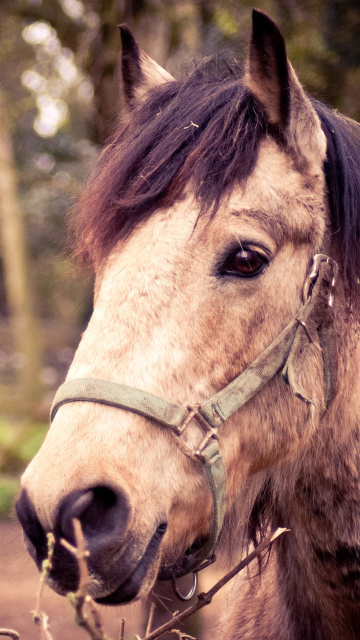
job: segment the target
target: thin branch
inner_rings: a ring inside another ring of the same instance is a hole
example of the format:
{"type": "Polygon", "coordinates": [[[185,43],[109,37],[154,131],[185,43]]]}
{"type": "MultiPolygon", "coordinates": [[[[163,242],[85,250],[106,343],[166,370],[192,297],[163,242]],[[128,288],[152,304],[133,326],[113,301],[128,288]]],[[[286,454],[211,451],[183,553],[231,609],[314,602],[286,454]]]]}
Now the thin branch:
{"type": "Polygon", "coordinates": [[[43,637],[47,640],[53,640],[53,637],[50,631],[49,617],[45,613],[41,611],[41,600],[46,580],[52,568],[52,562],[54,550],[55,539],[52,533],[48,533],[47,537],[48,555],[42,564],[42,569],[40,577],[36,600],[35,609],[33,612],[33,620],[41,629],[43,637]]]}
{"type": "Polygon", "coordinates": [[[48,615],[41,611],[40,616],[41,627],[45,640],[53,640],[53,637],[50,631],[50,624],[48,615]]]}
{"type": "Polygon", "coordinates": [[[181,632],[174,629],[175,626],[205,606],[210,604],[215,594],[222,588],[237,574],[241,571],[265,550],[271,545],[273,541],[285,532],[290,530],[284,528],[278,528],[252,552],[214,585],[208,592],[200,593],[197,597],[197,602],[157,629],[145,636],[142,640],[154,640],[166,633],[174,631],[181,637],[181,632]]]}
{"type": "Polygon", "coordinates": [[[153,601],[150,605],[149,615],[146,628],[145,635],[145,636],[149,634],[151,632],[151,628],[153,620],[153,618],[155,610],[155,604],[153,601]]]}
{"type": "Polygon", "coordinates": [[[9,637],[14,640],[20,640],[20,636],[19,633],[14,630],[10,629],[6,629],[0,628],[0,636],[5,636],[9,637]]]}
{"type": "Polygon", "coordinates": [[[88,593],[89,583],[90,582],[88,573],[87,560],[90,554],[86,547],[86,543],[82,531],[80,521],[73,518],[73,523],[76,545],[74,546],[64,539],[60,539],[60,543],[76,558],[78,564],[80,580],[78,590],[74,593],[69,593],[68,597],[76,612],[76,622],[86,630],[92,640],[109,640],[108,636],[104,633],[100,613],[94,601],[88,593]],[[88,613],[86,611],[87,607],[88,613]]]}
{"type": "Polygon", "coordinates": [[[119,640],[124,640],[125,624],[125,619],[123,618],[121,622],[120,634],[119,635],[119,640]]]}
{"type": "Polygon", "coordinates": [[[48,533],[47,538],[48,553],[47,558],[43,561],[42,565],[42,569],[40,577],[36,600],[35,609],[33,613],[34,619],[36,622],[35,618],[40,615],[41,601],[42,595],[46,580],[52,568],[52,561],[54,550],[55,539],[52,533],[48,533]]]}
{"type": "Polygon", "coordinates": [[[174,629],[168,632],[170,634],[174,634],[178,635],[179,640],[195,640],[197,639],[189,635],[188,634],[176,629],[174,629]]]}

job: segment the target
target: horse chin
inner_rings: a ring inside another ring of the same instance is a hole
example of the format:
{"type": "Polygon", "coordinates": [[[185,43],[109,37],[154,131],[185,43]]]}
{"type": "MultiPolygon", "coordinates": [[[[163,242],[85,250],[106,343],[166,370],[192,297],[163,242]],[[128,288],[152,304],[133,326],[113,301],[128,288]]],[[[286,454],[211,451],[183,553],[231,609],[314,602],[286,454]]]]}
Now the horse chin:
{"type": "MultiPolygon", "coordinates": [[[[155,582],[157,577],[159,561],[155,560],[151,565],[146,567],[146,574],[143,578],[144,566],[141,561],[134,571],[116,590],[109,594],[104,596],[94,597],[95,601],[99,604],[106,605],[118,605],[136,601],[148,595],[155,582]]],[[[90,593],[93,591],[91,588],[90,593]]]]}
{"type": "Polygon", "coordinates": [[[108,605],[116,605],[123,604],[143,598],[147,596],[153,587],[156,580],[171,580],[177,563],[171,564],[162,564],[162,555],[159,551],[163,531],[166,527],[165,523],[164,525],[160,525],[151,539],[142,558],[133,571],[115,590],[105,596],[101,591],[101,586],[96,584],[96,580],[94,580],[89,592],[99,604],[108,605]]]}
{"type": "MultiPolygon", "coordinates": [[[[96,581],[94,581],[90,592],[98,604],[109,605],[117,605],[140,599],[147,596],[153,587],[156,580],[172,580],[177,563],[173,564],[162,564],[161,552],[159,554],[159,536],[161,543],[162,528],[166,525],[160,525],[161,532],[158,528],[151,539],[142,558],[131,574],[125,579],[117,589],[106,595],[99,595],[100,588],[96,588],[96,581]]],[[[179,575],[186,575],[186,572],[179,575]]]]}
{"type": "Polygon", "coordinates": [[[90,589],[90,593],[99,604],[108,605],[117,605],[140,599],[149,593],[155,582],[159,571],[160,563],[160,559],[159,548],[166,525],[160,525],[155,532],[150,541],[141,559],[131,574],[113,591],[106,595],[99,595],[100,590],[97,586],[95,581],[90,589]]]}

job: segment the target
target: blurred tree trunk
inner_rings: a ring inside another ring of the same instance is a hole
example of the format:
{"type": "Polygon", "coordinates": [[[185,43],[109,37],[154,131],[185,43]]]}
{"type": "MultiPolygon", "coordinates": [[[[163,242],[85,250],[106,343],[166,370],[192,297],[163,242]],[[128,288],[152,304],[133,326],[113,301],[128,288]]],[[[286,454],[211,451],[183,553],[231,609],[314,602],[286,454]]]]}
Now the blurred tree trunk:
{"type": "Polygon", "coordinates": [[[26,249],[26,234],[24,223],[17,196],[17,184],[12,141],[6,125],[6,117],[3,110],[0,94],[0,233],[5,284],[7,300],[9,308],[15,348],[24,358],[24,363],[20,370],[20,378],[22,397],[26,405],[35,408],[40,396],[40,378],[41,354],[39,328],[33,307],[33,300],[32,289],[30,280],[31,268],[26,249]]]}

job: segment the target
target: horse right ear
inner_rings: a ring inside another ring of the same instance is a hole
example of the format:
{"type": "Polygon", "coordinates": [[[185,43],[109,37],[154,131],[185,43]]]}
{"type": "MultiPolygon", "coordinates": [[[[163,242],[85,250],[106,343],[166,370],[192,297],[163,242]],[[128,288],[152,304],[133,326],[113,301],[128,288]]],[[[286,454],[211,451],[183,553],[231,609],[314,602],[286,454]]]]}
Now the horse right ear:
{"type": "Polygon", "coordinates": [[[133,104],[142,98],[148,90],[169,81],[175,80],[170,74],[153,60],[143,51],[139,47],[129,27],[125,24],[119,25],[122,43],[122,68],[123,90],[127,106],[131,108],[133,104]]]}

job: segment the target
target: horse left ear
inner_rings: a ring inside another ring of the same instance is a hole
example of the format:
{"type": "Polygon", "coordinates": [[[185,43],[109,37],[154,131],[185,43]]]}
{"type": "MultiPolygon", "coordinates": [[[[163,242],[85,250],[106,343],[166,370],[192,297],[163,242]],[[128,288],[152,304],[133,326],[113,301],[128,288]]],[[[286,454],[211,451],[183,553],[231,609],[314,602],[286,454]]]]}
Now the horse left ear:
{"type": "Polygon", "coordinates": [[[287,57],[284,39],[277,26],[267,15],[260,11],[253,10],[253,27],[249,55],[245,77],[245,83],[264,108],[268,116],[270,124],[277,130],[283,140],[309,162],[322,163],[326,155],[326,139],[321,127],[320,121],[309,99],[306,95],[287,57]]]}
{"type": "Polygon", "coordinates": [[[119,25],[122,43],[122,67],[123,89],[126,102],[128,107],[131,107],[135,101],[140,100],[148,90],[169,81],[175,80],[170,74],[153,60],[143,51],[139,47],[129,27],[125,24],[119,25]]]}

